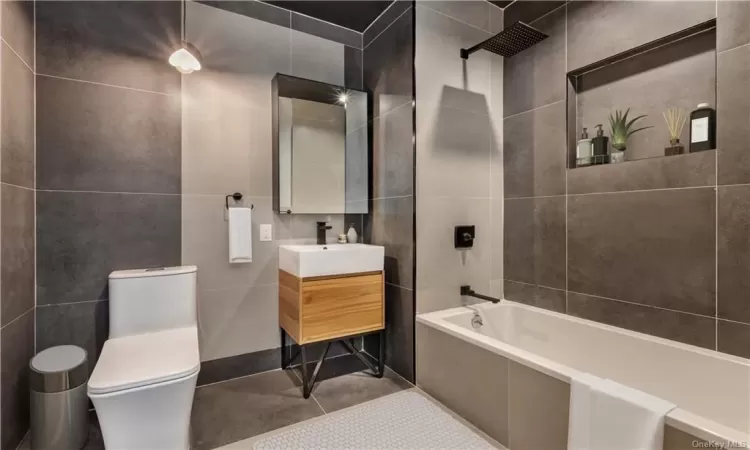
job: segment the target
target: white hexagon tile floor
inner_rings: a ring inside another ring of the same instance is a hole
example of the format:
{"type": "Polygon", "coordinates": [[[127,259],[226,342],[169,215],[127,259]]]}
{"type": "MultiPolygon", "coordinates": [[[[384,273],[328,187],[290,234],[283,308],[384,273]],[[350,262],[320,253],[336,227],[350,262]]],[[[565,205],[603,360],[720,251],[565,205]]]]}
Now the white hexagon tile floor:
{"type": "Polygon", "coordinates": [[[260,436],[226,446],[222,450],[248,449],[261,450],[324,449],[437,449],[446,450],[493,449],[497,447],[427,398],[417,388],[389,395],[321,417],[300,423],[260,436]]]}

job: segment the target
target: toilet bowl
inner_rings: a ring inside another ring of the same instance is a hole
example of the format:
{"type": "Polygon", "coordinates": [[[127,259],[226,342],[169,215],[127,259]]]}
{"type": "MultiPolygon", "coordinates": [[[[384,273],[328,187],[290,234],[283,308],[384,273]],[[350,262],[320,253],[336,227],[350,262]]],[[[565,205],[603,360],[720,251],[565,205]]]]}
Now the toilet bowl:
{"type": "Polygon", "coordinates": [[[113,272],[110,276],[110,335],[103,348],[88,384],[88,394],[94,405],[99,421],[105,446],[108,450],[127,449],[188,449],[190,445],[189,431],[192,403],[200,366],[195,297],[195,267],[185,267],[113,272]]]}

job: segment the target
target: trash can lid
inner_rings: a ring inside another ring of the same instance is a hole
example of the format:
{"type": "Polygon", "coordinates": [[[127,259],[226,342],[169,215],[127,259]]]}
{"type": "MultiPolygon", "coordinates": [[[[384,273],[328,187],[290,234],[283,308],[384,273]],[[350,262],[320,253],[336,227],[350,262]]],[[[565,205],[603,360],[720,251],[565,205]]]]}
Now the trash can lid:
{"type": "Polygon", "coordinates": [[[87,354],[84,349],[71,345],[63,345],[46,349],[33,357],[30,363],[31,374],[30,381],[32,391],[44,393],[52,393],[66,391],[77,387],[87,382],[88,374],[87,354]]]}

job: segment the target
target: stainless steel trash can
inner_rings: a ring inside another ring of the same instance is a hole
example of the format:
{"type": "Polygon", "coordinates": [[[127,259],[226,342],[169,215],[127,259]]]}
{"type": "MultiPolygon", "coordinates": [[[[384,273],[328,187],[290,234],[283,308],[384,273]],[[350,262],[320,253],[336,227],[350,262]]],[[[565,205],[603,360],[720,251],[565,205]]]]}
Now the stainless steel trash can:
{"type": "Polygon", "coordinates": [[[88,374],[87,352],[80,347],[68,345],[49,348],[39,353],[30,361],[31,417],[31,449],[36,450],[78,450],[84,447],[87,442],[89,429],[87,388],[88,374]]]}

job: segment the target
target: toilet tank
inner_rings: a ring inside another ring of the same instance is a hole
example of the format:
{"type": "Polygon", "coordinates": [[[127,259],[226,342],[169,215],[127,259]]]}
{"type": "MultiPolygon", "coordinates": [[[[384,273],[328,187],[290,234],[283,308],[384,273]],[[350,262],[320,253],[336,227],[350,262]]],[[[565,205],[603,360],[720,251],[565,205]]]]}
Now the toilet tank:
{"type": "Polygon", "coordinates": [[[110,326],[109,337],[113,338],[151,332],[197,325],[196,278],[198,269],[194,266],[114,271],[109,275],[109,302],[110,326]]]}

